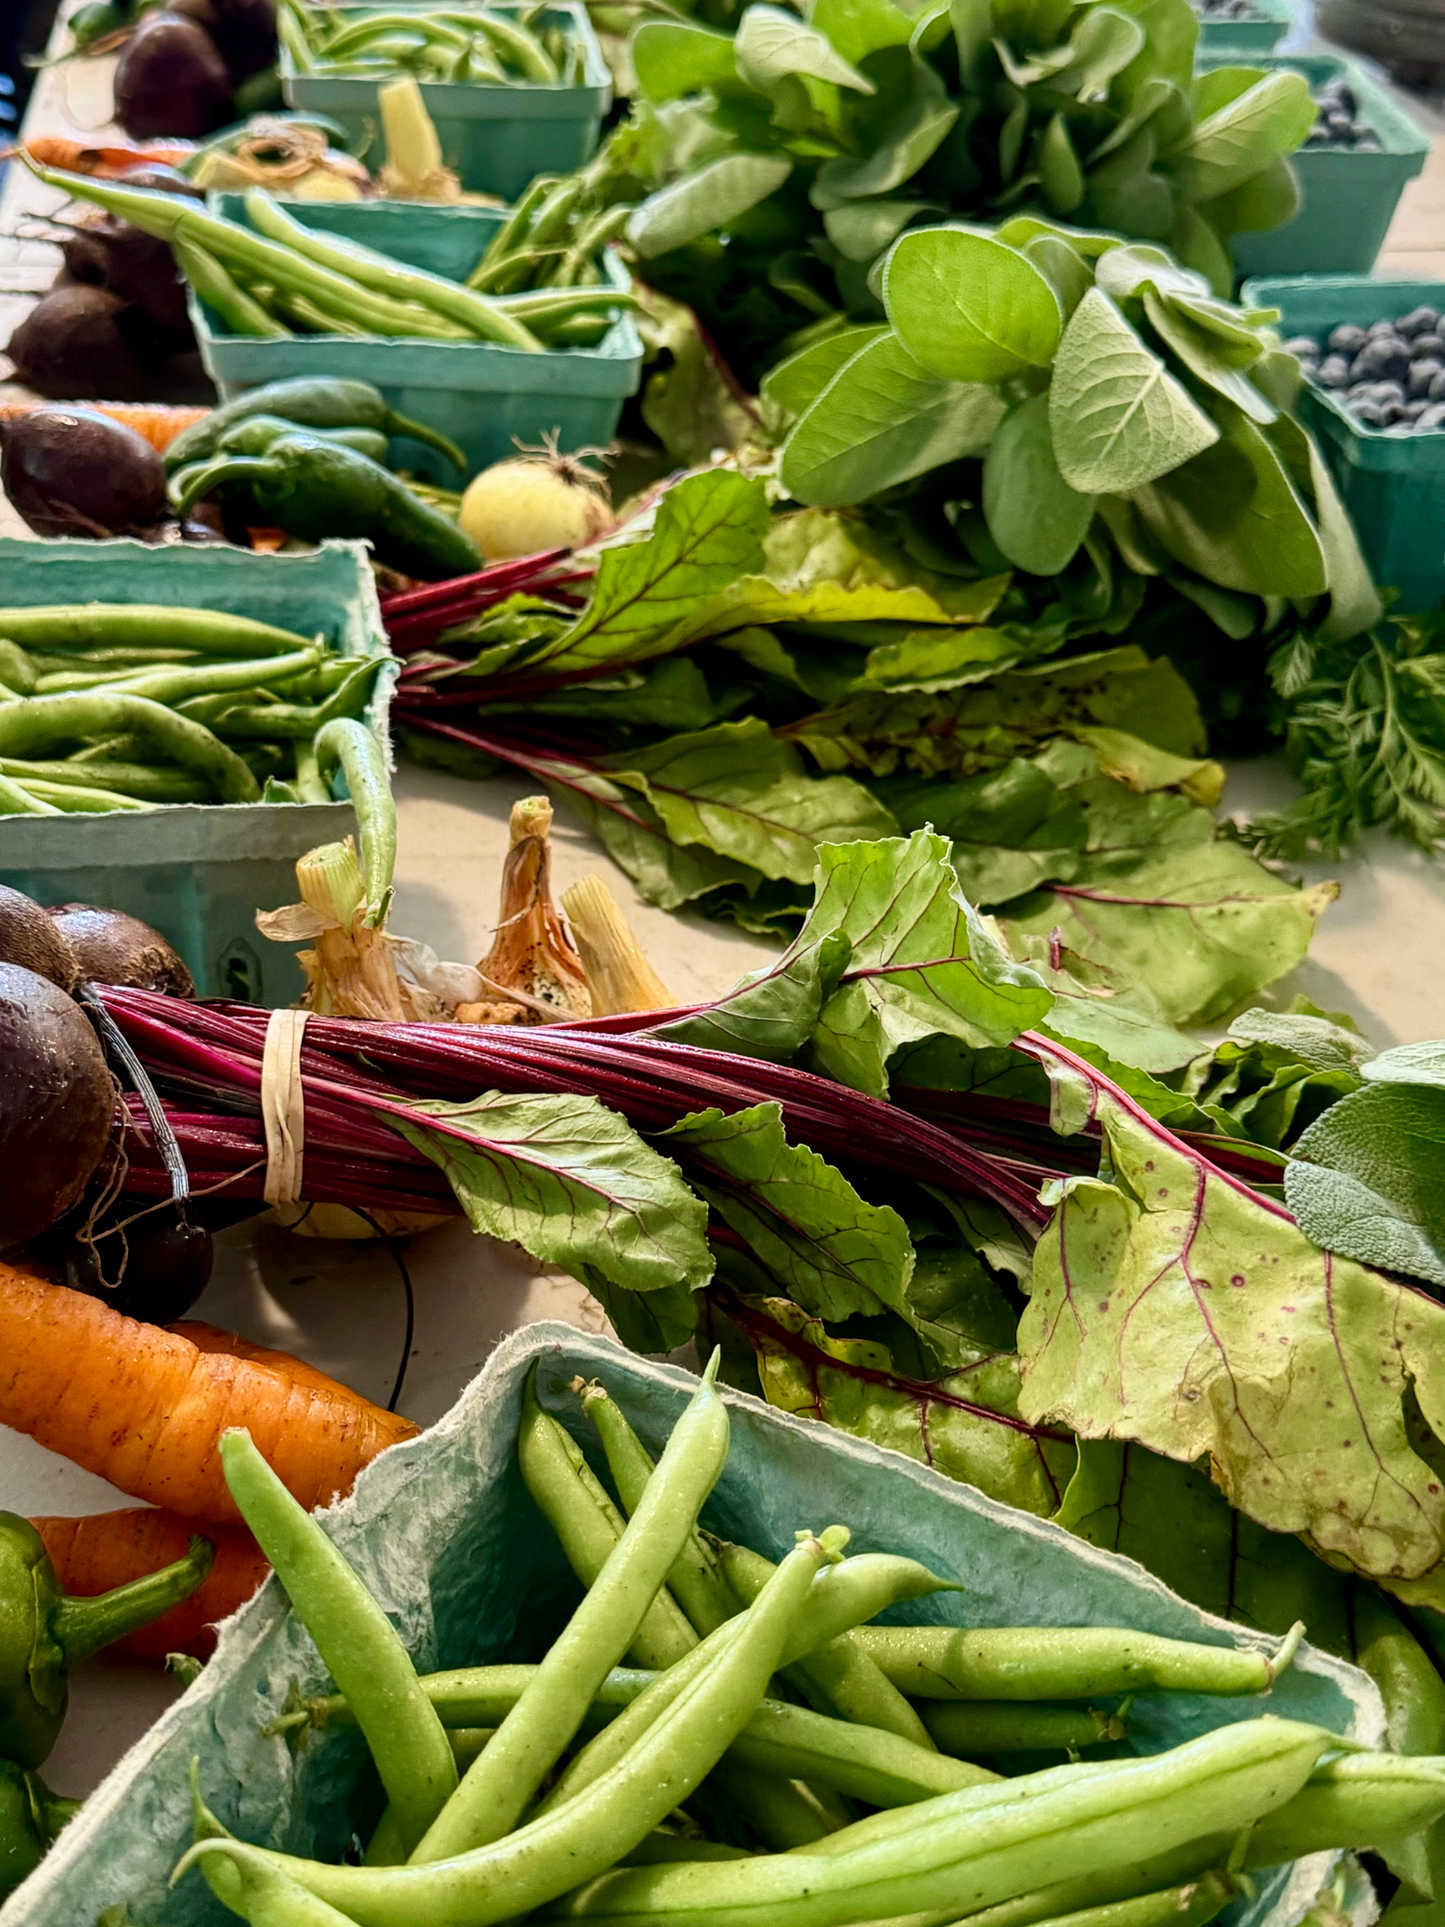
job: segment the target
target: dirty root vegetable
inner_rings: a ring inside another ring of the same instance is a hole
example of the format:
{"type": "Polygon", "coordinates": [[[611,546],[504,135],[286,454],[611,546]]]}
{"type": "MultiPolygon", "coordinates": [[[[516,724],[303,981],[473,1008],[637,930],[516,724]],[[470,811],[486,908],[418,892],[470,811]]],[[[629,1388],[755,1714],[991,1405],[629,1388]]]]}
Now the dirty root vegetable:
{"type": "Polygon", "coordinates": [[[133,34],[120,55],[113,82],[115,116],[130,139],[143,140],[165,135],[195,140],[226,124],[232,113],[232,82],[227,66],[210,33],[194,21],[168,9],[147,16],[133,34]]]}
{"type": "Polygon", "coordinates": [[[168,243],[125,221],[106,217],[90,229],[91,237],[98,242],[104,256],[104,284],[126,302],[138,308],[147,321],[172,334],[187,334],[189,327],[185,286],[168,243]]]}
{"type": "Polygon", "coordinates": [[[31,530],[44,537],[100,537],[150,532],[167,517],[164,460],[143,437],[114,419],[83,408],[40,407],[0,423],[0,487],[31,530]]]}
{"type": "Polygon", "coordinates": [[[115,1099],[114,1086],[100,1046],[85,1014],[56,984],[22,966],[0,963],[0,1167],[6,1178],[0,1189],[0,1246],[22,1242],[48,1227],[76,1202],[100,1159],[110,1136],[115,1099]]]}
{"type": "Polygon", "coordinates": [[[232,82],[235,86],[275,62],[277,48],[276,13],[273,0],[213,0],[209,32],[226,64],[232,82]]]}
{"type": "Polygon", "coordinates": [[[126,304],[112,290],[90,285],[61,285],[46,293],[14,332],[5,350],[15,366],[16,378],[42,396],[56,400],[80,400],[96,396],[122,401],[140,398],[144,384],[141,362],[125,323],[126,304]]]}
{"type": "Polygon", "coordinates": [[[65,936],[48,914],[27,895],[0,884],[0,963],[16,965],[48,980],[69,995],[73,992],[83,973],[79,961],[65,936]]]}
{"type": "Polygon", "coordinates": [[[559,455],[554,447],[525,453],[481,471],[467,487],[459,511],[459,525],[477,544],[490,563],[558,548],[577,548],[594,539],[608,527],[612,519],[605,482],[575,456],[559,455]]]}
{"type": "Polygon", "coordinates": [[[84,976],[95,982],[120,985],[186,998],[195,997],[195,984],[187,967],[160,932],[136,918],[119,911],[78,903],[50,907],[48,914],[77,957],[84,976]]]}

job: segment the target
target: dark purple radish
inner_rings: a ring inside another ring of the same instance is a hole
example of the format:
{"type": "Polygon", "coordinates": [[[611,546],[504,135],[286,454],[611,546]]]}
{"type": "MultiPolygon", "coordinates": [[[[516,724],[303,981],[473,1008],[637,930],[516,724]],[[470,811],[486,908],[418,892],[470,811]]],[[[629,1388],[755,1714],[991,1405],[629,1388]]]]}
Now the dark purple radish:
{"type": "Polygon", "coordinates": [[[273,0],[211,0],[213,22],[210,31],[236,85],[273,64],[277,53],[276,11],[273,0]]]}
{"type": "Polygon", "coordinates": [[[160,932],[142,921],[118,910],[76,903],[51,907],[48,912],[76,955],[83,976],[96,983],[138,988],[183,998],[195,997],[195,985],[188,968],[160,932]]]}
{"type": "Polygon", "coordinates": [[[136,431],[104,415],[83,408],[39,407],[0,423],[0,487],[31,530],[44,537],[79,536],[97,537],[151,533],[167,516],[165,461],[136,431]]]}
{"type": "Polygon", "coordinates": [[[157,327],[180,336],[190,333],[185,287],[168,243],[125,221],[108,221],[98,232],[107,256],[106,283],[110,289],[136,308],[157,327]]]}
{"type": "Polygon", "coordinates": [[[13,333],[5,350],[15,365],[16,378],[42,396],[54,400],[104,399],[117,401],[138,400],[144,391],[143,368],[125,324],[126,304],[109,289],[85,285],[56,286],[42,299],[13,333]]]}
{"type": "Polygon", "coordinates": [[[20,965],[0,964],[0,1171],[0,1247],[20,1243],[48,1228],[78,1200],[111,1138],[115,1106],[115,1087],[100,1045],[84,1012],[53,982],[20,965]]]}
{"type": "Polygon", "coordinates": [[[0,884],[0,963],[16,965],[47,979],[68,994],[72,994],[82,976],[79,962],[66,937],[46,911],[27,895],[0,884]]]}
{"type": "Polygon", "coordinates": [[[121,54],[114,77],[113,90],[116,117],[130,139],[143,140],[164,137],[199,139],[225,125],[232,115],[232,88],[227,66],[209,32],[194,21],[167,9],[145,17],[121,54]]]}

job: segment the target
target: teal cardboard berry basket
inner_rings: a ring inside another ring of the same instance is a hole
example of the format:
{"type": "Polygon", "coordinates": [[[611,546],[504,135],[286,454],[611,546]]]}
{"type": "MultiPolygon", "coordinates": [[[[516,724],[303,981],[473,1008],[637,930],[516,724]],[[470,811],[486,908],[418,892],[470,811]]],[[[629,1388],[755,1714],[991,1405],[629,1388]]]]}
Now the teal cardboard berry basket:
{"type": "MultiPolygon", "coordinates": [[[[569,173],[584,164],[596,149],[602,121],[613,99],[610,73],[585,7],[576,0],[557,0],[534,24],[557,25],[583,49],[583,77],[579,84],[504,83],[422,83],[419,92],[437,131],[445,164],[457,173],[464,189],[515,199],[537,173],[569,173]]],[[[278,62],[282,93],[288,107],[322,113],[342,124],[351,137],[353,150],[375,170],[382,157],[378,93],[384,79],[300,72],[284,46],[278,62]]],[[[396,9],[345,5],[334,11],[349,20],[396,9]]],[[[494,11],[513,17],[522,10],[518,4],[501,4],[494,11]]]]}
{"type": "MultiPolygon", "coordinates": [[[[1323,448],[1378,584],[1400,590],[1399,610],[1417,612],[1438,607],[1445,598],[1445,431],[1405,432],[1374,428],[1356,421],[1330,391],[1305,381],[1298,411],[1323,448]]],[[[1246,282],[1240,296],[1247,305],[1279,309],[1281,335],[1309,334],[1320,338],[1345,321],[1366,327],[1376,320],[1397,319],[1422,303],[1445,311],[1445,281],[1376,280],[1365,276],[1257,278],[1246,282]]]]}
{"type": "MultiPolygon", "coordinates": [[[[596,1455],[571,1386],[574,1378],[601,1379],[654,1455],[684,1408],[697,1380],[565,1324],[544,1322],[509,1336],[445,1418],[420,1438],[393,1448],[361,1473],[353,1496],[322,1515],[324,1526],[388,1612],[421,1670],[539,1658],[581,1594],[521,1480],[515,1444],[525,1383],[535,1367],[538,1398],[596,1455]]],[[[249,1841],[334,1860],[376,1824],[383,1795],[358,1733],[337,1726],[295,1747],[265,1731],[292,1697],[330,1690],[325,1669],[274,1578],[222,1629],[216,1657],[97,1790],[40,1867],[0,1911],[0,1927],[89,1927],[104,1908],[127,1902],[130,1920],[165,1927],[218,1927],[230,1919],[194,1871],[168,1889],[170,1870],[192,1839],[190,1771],[222,1823],[249,1841]]],[[[702,1518],[710,1529],[780,1559],[798,1531],[837,1522],[852,1528],[851,1550],[909,1554],[963,1587],[896,1610],[891,1617],[962,1625],[1119,1625],[1207,1644],[1273,1650],[1278,1642],[1190,1606],[1137,1565],[889,1450],[728,1391],[732,1449],[702,1518]]],[[[1266,1696],[1229,1699],[1163,1692],[1136,1696],[1129,1711],[1129,1748],[1147,1754],[1261,1713],[1319,1724],[1371,1746],[1383,1743],[1383,1709],[1375,1685],[1356,1668],[1306,1645],[1266,1696]]],[[[1288,1927],[1302,1917],[1336,1859],[1324,1853],[1266,1874],[1231,1914],[1232,1927],[1288,1927]]]]}
{"type": "Polygon", "coordinates": [[[1212,56],[1226,56],[1232,59],[1270,53],[1289,30],[1292,14],[1290,0],[1250,0],[1251,17],[1236,19],[1200,17],[1198,47],[1202,53],[1212,56]]]}
{"type": "MultiPolygon", "coordinates": [[[[192,291],[189,307],[204,366],[225,400],[274,380],[306,376],[354,377],[376,385],[394,409],[439,430],[463,447],[470,473],[513,454],[518,441],[533,446],[554,433],[562,451],[607,444],[615,430],[624,401],[639,385],[644,350],[632,317],[623,311],[596,348],[570,348],[538,353],[492,343],[320,335],[267,338],[233,335],[192,291]]],[[[405,264],[465,281],[505,216],[500,211],[468,206],[383,201],[289,204],[293,218],[316,230],[365,244],[405,264]]],[[[460,479],[445,455],[425,444],[398,437],[388,454],[390,462],[442,487],[457,487],[460,479]]],[[[208,197],[212,210],[245,225],[244,195],[223,192],[208,197]]],[[[604,272],[620,293],[630,288],[630,277],[614,251],[604,255],[604,272]]]]}
{"type": "Polygon", "coordinates": [[[1301,188],[1302,205],[1292,221],[1269,231],[1236,233],[1229,243],[1240,276],[1363,273],[1371,271],[1406,184],[1423,170],[1431,139],[1399,102],[1354,62],[1335,55],[1263,55],[1241,63],[1238,56],[1204,44],[1198,61],[1201,68],[1244,63],[1263,72],[1294,71],[1303,74],[1313,90],[1338,77],[1347,79],[1359,102],[1359,119],[1380,138],[1381,152],[1323,148],[1302,149],[1289,158],[1301,188]]]}
{"type": "MultiPolygon", "coordinates": [[[[185,961],[201,995],[276,1006],[293,1002],[305,986],[291,946],[266,941],[255,929],[255,913],[295,901],[295,861],[311,848],[356,833],[355,814],[339,779],[336,802],[325,804],[192,804],[90,815],[0,816],[0,881],[46,904],[85,901],[127,912],[158,928],[185,961]]],[[[326,642],[343,654],[384,659],[366,718],[387,748],[387,714],[395,675],[366,552],[360,544],[332,542],[305,554],[265,555],[223,546],[149,545],[133,540],[5,540],[0,540],[0,603],[15,606],[105,601],[204,607],[252,617],[326,642]]]]}

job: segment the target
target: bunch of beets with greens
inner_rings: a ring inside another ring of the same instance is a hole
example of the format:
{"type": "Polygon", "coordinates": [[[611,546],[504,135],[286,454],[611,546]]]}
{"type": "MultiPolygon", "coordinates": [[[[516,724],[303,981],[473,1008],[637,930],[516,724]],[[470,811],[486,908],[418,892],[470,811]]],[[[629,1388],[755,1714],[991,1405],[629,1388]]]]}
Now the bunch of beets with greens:
{"type": "MultiPolygon", "coordinates": [[[[959,889],[947,839],[920,830],[908,838],[825,845],[804,928],[781,958],[710,1007],[532,1027],[387,1025],[313,1017],[301,1052],[309,1197],[402,1209],[450,1209],[586,1282],[630,1345],[653,1354],[699,1339],[724,1345],[729,1377],[779,1406],[883,1443],[1142,1562],[1205,1607],[1277,1632],[1303,1618],[1317,1642],[1353,1656],[1379,1636],[1392,1643],[1412,1745],[1445,1751],[1445,1690],[1428,1655],[1445,1650],[1445,1305],[1426,1287],[1445,1276],[1445,1231],[1429,1187],[1445,1125],[1441,1047],[1375,1056],[1346,1022],[1317,1011],[1247,1013],[1218,1047],[1155,1077],[1080,1039],[1081,1009],[1113,1001],[1078,988],[1057,996],[1034,968],[1012,961],[959,889]],[[1335,1220],[1323,1249],[1309,1234],[1331,1209],[1335,1220]]],[[[255,1094],[267,1013],[106,988],[105,1004],[158,1086],[195,1183],[258,1198],[266,1165],[255,1094]]],[[[139,1120],[127,1143],[132,1186],[160,1189],[165,1176],[139,1120]]],[[[1429,1893],[1434,1875],[1426,1863],[1398,1871],[1412,1893],[1429,1893]]]]}

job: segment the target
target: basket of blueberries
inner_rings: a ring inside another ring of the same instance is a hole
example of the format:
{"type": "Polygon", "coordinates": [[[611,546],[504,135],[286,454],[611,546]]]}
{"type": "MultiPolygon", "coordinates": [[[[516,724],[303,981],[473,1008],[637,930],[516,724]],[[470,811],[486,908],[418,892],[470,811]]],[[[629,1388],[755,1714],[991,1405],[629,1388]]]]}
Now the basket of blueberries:
{"type": "Polygon", "coordinates": [[[1385,281],[1342,275],[1255,279],[1246,283],[1240,295],[1246,306],[1277,309],[1284,346],[1298,358],[1304,376],[1298,413],[1322,444],[1377,581],[1400,590],[1402,610],[1434,608],[1445,594],[1445,282],[1385,281]]]}
{"type": "Polygon", "coordinates": [[[1233,54],[1269,52],[1289,29],[1291,15],[1289,0],[1189,0],[1199,22],[1199,46],[1205,49],[1229,51],[1233,54]]]}

